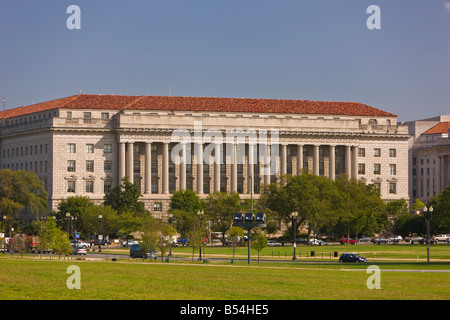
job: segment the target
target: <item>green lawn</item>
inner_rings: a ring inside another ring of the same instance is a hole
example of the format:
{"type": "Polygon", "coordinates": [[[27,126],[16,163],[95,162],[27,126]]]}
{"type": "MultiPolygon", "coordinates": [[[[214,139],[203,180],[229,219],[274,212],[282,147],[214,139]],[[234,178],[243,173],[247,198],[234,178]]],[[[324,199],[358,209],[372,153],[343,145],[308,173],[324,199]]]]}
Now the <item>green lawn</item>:
{"type": "Polygon", "coordinates": [[[57,300],[62,299],[133,299],[184,300],[249,299],[253,300],[304,299],[450,299],[450,274],[441,272],[404,272],[382,271],[395,267],[403,269],[449,269],[447,262],[429,264],[423,263],[408,263],[394,264],[385,262],[379,265],[381,269],[381,289],[368,290],[366,283],[369,276],[365,269],[370,265],[303,263],[294,264],[285,262],[256,264],[249,266],[244,263],[233,264],[224,262],[220,264],[180,263],[158,263],[139,260],[97,261],[46,259],[40,260],[37,256],[20,258],[20,256],[0,255],[0,297],[5,300],[14,299],[24,300],[39,299],[57,300]],[[81,289],[68,289],[65,282],[70,275],[66,272],[69,265],[77,265],[81,271],[81,289]]]}

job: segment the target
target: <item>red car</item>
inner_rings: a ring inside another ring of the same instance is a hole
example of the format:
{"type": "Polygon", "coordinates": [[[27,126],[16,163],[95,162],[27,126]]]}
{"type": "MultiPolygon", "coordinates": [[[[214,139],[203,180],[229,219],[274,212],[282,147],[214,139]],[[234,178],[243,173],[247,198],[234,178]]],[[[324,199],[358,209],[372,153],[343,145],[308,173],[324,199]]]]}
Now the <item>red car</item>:
{"type": "MultiPolygon", "coordinates": [[[[348,241],[349,244],[356,244],[357,241],[355,239],[349,238],[348,241]]],[[[345,244],[347,243],[347,239],[346,237],[342,237],[340,242],[341,244],[345,244]]]]}

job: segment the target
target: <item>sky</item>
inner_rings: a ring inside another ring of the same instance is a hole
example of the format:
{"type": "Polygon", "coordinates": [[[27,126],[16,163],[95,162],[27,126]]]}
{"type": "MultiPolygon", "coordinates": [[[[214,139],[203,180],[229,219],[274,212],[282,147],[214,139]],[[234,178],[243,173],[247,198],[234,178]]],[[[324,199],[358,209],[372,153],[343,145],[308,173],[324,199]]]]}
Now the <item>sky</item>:
{"type": "Polygon", "coordinates": [[[0,101],[4,97],[6,109],[79,94],[158,95],[214,97],[233,97],[360,102],[398,115],[398,121],[409,121],[450,113],[450,1],[436,0],[209,0],[40,0],[0,0],[0,101]],[[74,11],[66,11],[71,4],[80,7],[80,20],[74,20],[74,11]],[[79,23],[81,29],[69,29],[67,21],[79,23]],[[370,5],[378,6],[380,14],[367,10],[370,5]],[[380,29],[368,29],[368,25],[378,22],[380,29]]]}

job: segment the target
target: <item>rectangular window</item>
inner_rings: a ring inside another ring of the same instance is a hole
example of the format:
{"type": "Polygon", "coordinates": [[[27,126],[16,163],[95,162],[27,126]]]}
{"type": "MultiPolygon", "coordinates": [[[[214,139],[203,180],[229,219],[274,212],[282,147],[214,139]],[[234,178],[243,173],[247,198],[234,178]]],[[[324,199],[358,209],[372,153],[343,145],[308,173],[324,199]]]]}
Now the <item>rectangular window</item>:
{"type": "Polygon", "coordinates": [[[92,160],[86,160],[86,172],[94,172],[94,161],[92,160]]]}
{"type": "Polygon", "coordinates": [[[86,193],[93,193],[94,191],[94,181],[86,181],[86,193]]]}
{"type": "Polygon", "coordinates": [[[365,157],[365,148],[358,148],[358,156],[361,157],[365,157]]]}
{"type": "Polygon", "coordinates": [[[94,144],[86,144],[86,153],[94,153],[94,144]]]}
{"type": "Polygon", "coordinates": [[[105,194],[109,192],[112,188],[112,184],[111,181],[107,180],[105,180],[104,183],[104,192],[105,194]]]}
{"type": "Polygon", "coordinates": [[[392,175],[396,175],[396,164],[390,164],[389,166],[390,174],[392,175]]]}
{"type": "Polygon", "coordinates": [[[151,173],[156,173],[157,175],[158,171],[158,163],[155,159],[153,162],[152,160],[151,167],[151,173]]]}
{"type": "Polygon", "coordinates": [[[374,174],[378,174],[377,175],[381,174],[381,164],[374,164],[374,174]]]}
{"type": "Polygon", "coordinates": [[[67,115],[66,113],[68,119],[71,119],[72,117],[72,112],[71,111],[67,111],[67,115]]]}
{"type": "Polygon", "coordinates": [[[67,192],[70,193],[75,193],[75,181],[67,181],[67,192]]]}
{"type": "Polygon", "coordinates": [[[396,157],[396,149],[394,148],[390,148],[389,151],[389,157],[396,157]]]}
{"type": "Polygon", "coordinates": [[[358,165],[358,174],[364,175],[365,173],[365,164],[361,163],[359,164],[358,165]]]}
{"type": "Polygon", "coordinates": [[[156,212],[161,212],[162,210],[162,203],[157,202],[159,203],[154,203],[153,207],[153,211],[156,212]]]}
{"type": "Polygon", "coordinates": [[[107,173],[111,173],[112,171],[112,161],[110,160],[105,160],[104,163],[104,172],[107,173]]]}
{"type": "Polygon", "coordinates": [[[86,119],[90,119],[91,117],[91,112],[83,112],[83,118],[86,119]]]}
{"type": "Polygon", "coordinates": [[[135,173],[139,173],[140,171],[140,161],[138,160],[136,161],[134,161],[133,164],[133,172],[135,173]]]}
{"type": "Polygon", "coordinates": [[[103,152],[106,153],[112,153],[112,144],[104,144],[103,148],[103,152]]]}
{"type": "Polygon", "coordinates": [[[396,183],[389,183],[389,194],[396,194],[396,183]]]}
{"type": "Polygon", "coordinates": [[[109,113],[107,112],[102,112],[101,114],[101,118],[104,119],[109,119],[109,113]]]}
{"type": "Polygon", "coordinates": [[[374,148],[374,157],[381,157],[381,149],[379,148],[374,148]]]}
{"type": "Polygon", "coordinates": [[[76,172],[76,161],[74,160],[68,160],[67,165],[67,171],[70,172],[76,172]]]}

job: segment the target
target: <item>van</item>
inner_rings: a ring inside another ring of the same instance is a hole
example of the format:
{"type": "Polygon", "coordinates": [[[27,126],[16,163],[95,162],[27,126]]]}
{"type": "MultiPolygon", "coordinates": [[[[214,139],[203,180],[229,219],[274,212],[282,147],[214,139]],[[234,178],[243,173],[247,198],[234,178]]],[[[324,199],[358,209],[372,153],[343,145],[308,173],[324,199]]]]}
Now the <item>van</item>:
{"type": "MultiPolygon", "coordinates": [[[[142,254],[139,244],[134,244],[130,246],[130,257],[133,258],[141,258],[143,257],[142,254]]],[[[149,258],[152,257],[153,259],[157,259],[157,251],[155,250],[151,252],[149,252],[147,253],[145,257],[145,258],[149,258]]]]}

